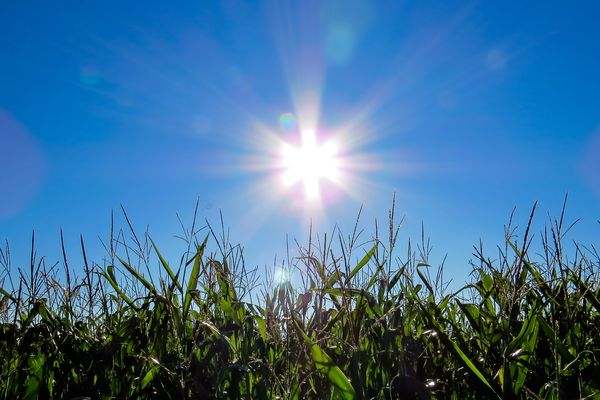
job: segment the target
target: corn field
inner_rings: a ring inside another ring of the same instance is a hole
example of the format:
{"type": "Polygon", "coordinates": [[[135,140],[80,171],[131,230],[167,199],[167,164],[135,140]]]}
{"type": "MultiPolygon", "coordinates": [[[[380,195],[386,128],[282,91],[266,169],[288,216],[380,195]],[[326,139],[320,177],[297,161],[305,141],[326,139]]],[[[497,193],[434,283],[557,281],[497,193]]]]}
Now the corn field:
{"type": "Polygon", "coordinates": [[[430,265],[428,240],[423,237],[416,246],[409,242],[401,251],[397,240],[400,227],[391,208],[383,234],[377,227],[371,239],[356,229],[348,235],[336,231],[331,235],[311,239],[307,245],[298,244],[294,258],[282,264],[292,280],[261,279],[256,269],[247,269],[241,247],[230,244],[227,235],[215,232],[211,226],[185,231],[186,249],[177,264],[170,264],[148,234],[137,236],[133,228],[111,235],[106,244],[107,263],[89,262],[81,240],[82,265],[72,266],[63,247],[63,261],[50,267],[36,255],[34,239],[28,268],[13,268],[8,244],[0,250],[0,397],[6,399],[34,399],[38,398],[91,399],[159,398],[169,399],[600,399],[600,257],[593,245],[577,244],[565,238],[570,228],[561,217],[549,220],[542,232],[531,232],[535,206],[524,230],[506,226],[505,242],[488,255],[481,246],[474,247],[470,281],[456,288],[444,280],[444,267],[430,265]]]}

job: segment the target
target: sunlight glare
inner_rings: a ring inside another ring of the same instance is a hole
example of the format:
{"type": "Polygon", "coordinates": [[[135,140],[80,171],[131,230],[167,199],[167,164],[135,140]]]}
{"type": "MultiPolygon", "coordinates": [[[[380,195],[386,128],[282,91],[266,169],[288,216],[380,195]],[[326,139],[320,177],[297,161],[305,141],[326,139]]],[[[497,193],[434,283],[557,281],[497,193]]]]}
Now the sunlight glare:
{"type": "Polygon", "coordinates": [[[316,134],[314,130],[303,130],[301,137],[301,144],[298,148],[285,142],[282,152],[283,182],[287,187],[291,186],[300,181],[303,183],[305,192],[306,199],[312,201],[320,199],[320,190],[319,183],[321,179],[325,179],[335,183],[339,182],[339,171],[340,167],[338,157],[338,145],[332,140],[320,145],[317,142],[316,134]]]}
{"type": "Polygon", "coordinates": [[[290,284],[291,279],[289,270],[288,270],[284,268],[276,268],[273,275],[273,281],[274,285],[278,287],[290,284]]]}

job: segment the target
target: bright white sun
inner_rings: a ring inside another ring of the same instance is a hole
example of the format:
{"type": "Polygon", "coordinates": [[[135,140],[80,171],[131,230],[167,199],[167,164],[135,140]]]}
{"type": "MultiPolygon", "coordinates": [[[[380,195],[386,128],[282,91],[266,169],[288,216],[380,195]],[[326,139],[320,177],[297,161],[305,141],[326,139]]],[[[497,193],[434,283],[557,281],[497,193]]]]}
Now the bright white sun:
{"type": "Polygon", "coordinates": [[[304,185],[305,195],[307,200],[318,200],[320,197],[320,180],[325,179],[335,183],[338,183],[340,172],[340,164],[338,156],[338,147],[334,141],[329,141],[322,144],[318,144],[315,132],[311,130],[304,130],[302,133],[300,146],[293,146],[289,144],[284,144],[282,151],[282,165],[283,172],[282,176],[285,185],[289,187],[301,181],[304,185]]]}

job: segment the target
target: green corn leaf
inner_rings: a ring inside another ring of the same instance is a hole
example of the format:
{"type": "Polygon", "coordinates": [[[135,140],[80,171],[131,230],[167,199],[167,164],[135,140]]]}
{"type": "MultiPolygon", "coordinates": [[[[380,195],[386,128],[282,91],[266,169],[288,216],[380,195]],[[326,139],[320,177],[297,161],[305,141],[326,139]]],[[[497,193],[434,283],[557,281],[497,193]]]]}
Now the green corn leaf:
{"type": "Polygon", "coordinates": [[[334,296],[342,297],[346,294],[350,295],[351,293],[349,289],[343,290],[345,289],[337,288],[330,288],[326,289],[323,289],[317,290],[318,292],[331,295],[334,296]]]}
{"type": "Polygon", "coordinates": [[[340,393],[344,399],[349,400],[354,399],[356,393],[352,385],[349,380],[339,367],[334,364],[332,359],[315,343],[312,343],[311,348],[311,354],[318,370],[325,373],[330,382],[340,393]]]}
{"type": "Polygon", "coordinates": [[[314,265],[317,272],[319,276],[323,282],[327,282],[328,280],[323,266],[320,262],[319,260],[312,256],[302,256],[298,258],[301,260],[307,260],[305,261],[310,262],[314,265]]]}
{"type": "Polygon", "coordinates": [[[322,263],[316,258],[312,256],[304,256],[299,258],[309,261],[314,265],[319,277],[323,283],[324,288],[330,288],[337,282],[339,283],[343,276],[343,275],[340,271],[336,271],[328,276],[322,263]]]}
{"type": "Polygon", "coordinates": [[[571,275],[572,279],[579,288],[583,293],[585,298],[592,304],[596,311],[600,312],[600,299],[589,286],[584,283],[576,274],[572,273],[571,275]]]}
{"type": "Polygon", "coordinates": [[[450,350],[470,373],[475,376],[483,389],[485,389],[490,397],[500,399],[500,397],[496,392],[489,382],[481,372],[463,351],[454,340],[451,339],[437,319],[436,315],[437,313],[427,308],[419,298],[416,288],[406,287],[401,282],[401,286],[409,299],[414,300],[421,310],[424,316],[437,332],[445,346],[450,350]]]}
{"type": "Polygon", "coordinates": [[[42,353],[29,358],[28,363],[28,371],[29,375],[25,383],[25,392],[23,398],[25,400],[32,400],[40,398],[41,385],[43,380],[44,370],[45,357],[42,353]]]}
{"type": "Polygon", "coordinates": [[[372,247],[359,262],[350,273],[348,279],[349,282],[370,260],[374,254],[377,249],[378,245],[377,241],[372,247]]]}
{"type": "Polygon", "coordinates": [[[266,343],[268,339],[267,335],[266,324],[266,320],[258,316],[255,316],[255,318],[257,325],[259,333],[263,341],[266,343]]]}
{"type": "Polygon", "coordinates": [[[183,290],[181,285],[178,280],[177,276],[170,267],[168,263],[159,251],[155,243],[152,239],[150,239],[153,247],[155,251],[159,258],[161,264],[169,276],[170,278],[172,283],[181,291],[183,290]]]}
{"type": "Polygon", "coordinates": [[[146,388],[154,379],[158,373],[160,369],[161,368],[157,365],[153,367],[146,373],[141,382],[141,388],[142,390],[146,388]]]}
{"type": "Polygon", "coordinates": [[[424,274],[417,268],[417,270],[416,270],[420,278],[426,287],[428,289],[429,293],[433,295],[434,293],[433,287],[431,285],[424,274]]]}
{"type": "Polygon", "coordinates": [[[524,323],[518,335],[508,344],[506,352],[509,354],[514,352],[520,347],[525,346],[529,347],[534,345],[537,338],[537,327],[538,329],[537,309],[533,308],[530,312],[527,319],[524,323]]]}
{"type": "Polygon", "coordinates": [[[157,294],[156,290],[153,285],[149,282],[139,273],[124,260],[118,257],[117,256],[118,259],[125,268],[141,283],[154,295],[156,295],[157,294]]]}
{"type": "Polygon", "coordinates": [[[219,330],[215,325],[208,321],[199,321],[199,324],[205,327],[210,331],[211,331],[213,335],[226,342],[228,346],[228,347],[232,352],[235,351],[235,347],[232,343],[230,338],[226,336],[221,332],[219,330]]]}
{"type": "Polygon", "coordinates": [[[192,270],[191,270],[183,306],[183,320],[185,321],[187,317],[191,303],[193,293],[196,289],[202,261],[203,254],[208,240],[208,234],[202,243],[198,248],[196,255],[195,254],[192,270]]]}
{"type": "Polygon", "coordinates": [[[409,263],[405,263],[394,275],[390,281],[389,284],[389,290],[390,290],[396,285],[399,280],[403,275],[408,264],[409,263]]]}
{"type": "Polygon", "coordinates": [[[119,287],[116,281],[114,274],[114,266],[110,264],[107,268],[107,272],[103,271],[99,273],[108,281],[120,298],[126,302],[131,308],[137,309],[134,303],[119,287]]]}
{"type": "Polygon", "coordinates": [[[482,287],[484,290],[486,295],[492,291],[494,284],[493,278],[488,274],[481,272],[481,279],[482,287]]]}
{"type": "Polygon", "coordinates": [[[344,276],[344,274],[340,271],[335,271],[331,274],[330,278],[327,281],[325,285],[325,287],[331,287],[336,283],[337,283],[341,282],[344,276]]]}
{"type": "Polygon", "coordinates": [[[483,335],[485,334],[481,326],[481,320],[480,316],[481,314],[479,309],[476,305],[472,304],[464,304],[457,300],[457,304],[461,310],[467,318],[472,327],[478,334],[483,335]]]}
{"type": "Polygon", "coordinates": [[[330,382],[340,393],[343,399],[347,400],[351,400],[355,398],[356,393],[350,381],[338,366],[334,364],[333,360],[311,339],[301,327],[300,322],[293,313],[291,317],[295,327],[300,335],[311,348],[311,352],[312,358],[318,371],[325,373],[330,382]]]}
{"type": "Polygon", "coordinates": [[[292,389],[290,390],[290,394],[289,398],[292,400],[299,400],[301,392],[300,389],[300,382],[299,382],[296,380],[292,386],[292,389]]]}
{"type": "Polygon", "coordinates": [[[504,358],[502,386],[503,386],[503,394],[506,399],[509,395],[518,396],[522,390],[528,371],[528,366],[522,362],[528,360],[536,345],[538,334],[538,313],[535,307],[530,312],[519,333],[507,346],[504,358]]]}
{"type": "Polygon", "coordinates": [[[436,329],[442,340],[446,345],[458,358],[461,362],[482,384],[487,390],[490,396],[492,396],[496,398],[500,398],[493,388],[489,382],[475,365],[460,348],[441,328],[438,324],[437,329],[436,329]]]}
{"type": "MultiPolygon", "coordinates": [[[[367,284],[364,288],[365,290],[369,290],[379,279],[380,275],[383,270],[385,266],[384,264],[378,264],[377,269],[373,274],[371,278],[367,284]]],[[[381,291],[382,287],[380,287],[381,291]]]]}
{"type": "Polygon", "coordinates": [[[39,314],[44,322],[48,324],[53,327],[57,325],[57,321],[61,318],[50,308],[48,306],[44,298],[38,302],[39,308],[39,314]]]}

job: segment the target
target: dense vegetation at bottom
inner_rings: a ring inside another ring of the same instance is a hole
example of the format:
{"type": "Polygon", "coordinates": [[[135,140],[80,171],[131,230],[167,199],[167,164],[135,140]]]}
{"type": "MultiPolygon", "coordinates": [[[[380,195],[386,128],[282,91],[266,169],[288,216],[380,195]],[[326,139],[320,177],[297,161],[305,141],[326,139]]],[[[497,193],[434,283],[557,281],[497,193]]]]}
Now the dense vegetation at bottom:
{"type": "Polygon", "coordinates": [[[382,240],[378,227],[374,238],[361,243],[361,231],[317,238],[298,248],[296,256],[281,266],[293,275],[291,283],[275,272],[276,281],[259,285],[256,270],[246,269],[240,246],[230,245],[226,234],[215,234],[212,228],[184,230],[188,248],[177,267],[169,264],[147,234],[139,239],[135,232],[112,234],[107,244],[108,261],[101,265],[88,263],[83,245],[82,268],[71,268],[63,246],[64,261],[50,267],[32,251],[30,268],[12,270],[8,245],[0,253],[3,272],[0,276],[0,399],[62,398],[261,399],[551,399],[600,398],[600,311],[599,256],[594,246],[567,242],[562,218],[550,220],[540,234],[531,234],[531,219],[523,230],[506,227],[506,243],[495,249],[493,259],[484,254],[483,246],[475,247],[471,282],[457,289],[445,283],[442,267],[433,268],[428,261],[429,245],[425,238],[399,255],[396,242],[400,225],[395,223],[393,208],[382,240]]]}

